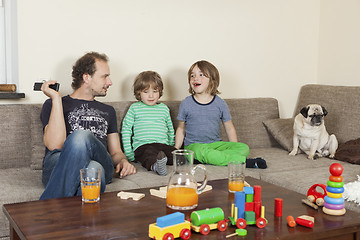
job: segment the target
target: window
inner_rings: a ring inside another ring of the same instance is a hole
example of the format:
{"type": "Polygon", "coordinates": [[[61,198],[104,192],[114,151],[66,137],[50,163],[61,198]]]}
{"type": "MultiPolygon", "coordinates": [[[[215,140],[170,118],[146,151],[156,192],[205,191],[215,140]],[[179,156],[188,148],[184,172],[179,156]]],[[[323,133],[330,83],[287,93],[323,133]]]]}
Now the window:
{"type": "Polygon", "coordinates": [[[16,6],[17,0],[0,0],[0,84],[18,84],[18,67],[17,36],[17,20],[16,15],[17,11],[16,6]]]}

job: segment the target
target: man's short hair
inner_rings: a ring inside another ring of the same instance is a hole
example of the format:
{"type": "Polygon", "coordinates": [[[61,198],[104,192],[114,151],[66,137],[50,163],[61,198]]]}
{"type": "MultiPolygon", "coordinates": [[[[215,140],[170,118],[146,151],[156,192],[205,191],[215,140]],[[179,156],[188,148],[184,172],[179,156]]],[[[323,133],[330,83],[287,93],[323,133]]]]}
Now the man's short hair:
{"type": "Polygon", "coordinates": [[[95,64],[96,60],[101,61],[108,62],[108,58],[105,54],[101,54],[97,52],[90,52],[85,54],[85,55],[78,59],[73,67],[72,76],[73,80],[71,85],[74,90],[80,88],[83,82],[83,75],[88,73],[91,77],[96,71],[96,66],[95,64]]]}

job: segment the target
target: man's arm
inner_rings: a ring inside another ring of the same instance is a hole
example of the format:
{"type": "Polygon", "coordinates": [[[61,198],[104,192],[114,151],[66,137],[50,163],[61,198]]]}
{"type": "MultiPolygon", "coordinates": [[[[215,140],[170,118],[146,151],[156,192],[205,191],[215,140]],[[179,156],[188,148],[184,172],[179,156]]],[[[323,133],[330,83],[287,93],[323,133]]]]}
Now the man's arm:
{"type": "Polygon", "coordinates": [[[116,167],[116,173],[120,173],[120,178],[124,177],[128,175],[131,175],[136,173],[136,168],[130,163],[129,162],[123,152],[122,152],[118,133],[112,133],[107,136],[108,144],[108,150],[110,155],[111,155],[113,162],[116,167]]]}
{"type": "Polygon", "coordinates": [[[231,120],[224,122],[225,131],[226,131],[228,138],[230,142],[236,142],[238,141],[236,131],[234,126],[232,122],[232,120],[231,120]]]}
{"type": "Polygon", "coordinates": [[[61,149],[66,139],[66,130],[64,117],[63,113],[62,98],[60,93],[50,88],[49,89],[49,85],[56,83],[56,81],[48,81],[43,83],[41,89],[45,95],[51,98],[52,102],[52,107],[50,115],[48,124],[45,126],[44,130],[43,141],[46,147],[51,151],[55,149],[61,149]]]}
{"type": "Polygon", "coordinates": [[[180,121],[179,120],[178,125],[176,132],[175,139],[175,143],[174,147],[178,149],[180,149],[183,143],[185,135],[185,123],[184,121],[180,121]]]}

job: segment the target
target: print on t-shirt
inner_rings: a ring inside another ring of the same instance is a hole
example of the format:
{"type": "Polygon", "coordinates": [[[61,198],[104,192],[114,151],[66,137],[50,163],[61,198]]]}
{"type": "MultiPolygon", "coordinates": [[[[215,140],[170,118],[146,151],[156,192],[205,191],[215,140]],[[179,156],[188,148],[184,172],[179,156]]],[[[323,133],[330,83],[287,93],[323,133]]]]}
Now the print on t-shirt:
{"type": "Polygon", "coordinates": [[[108,123],[102,115],[108,115],[108,113],[93,108],[89,108],[88,104],[84,102],[80,107],[76,108],[68,114],[68,122],[70,126],[70,133],[80,129],[85,130],[89,130],[98,138],[104,139],[107,135],[108,127],[108,123]]]}

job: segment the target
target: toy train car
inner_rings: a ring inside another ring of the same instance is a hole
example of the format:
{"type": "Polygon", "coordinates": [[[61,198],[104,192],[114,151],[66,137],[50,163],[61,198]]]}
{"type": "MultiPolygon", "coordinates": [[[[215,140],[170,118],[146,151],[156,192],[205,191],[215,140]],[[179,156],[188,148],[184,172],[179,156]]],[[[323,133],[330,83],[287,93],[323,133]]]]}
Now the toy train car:
{"type": "Polygon", "coordinates": [[[244,191],[239,192],[235,192],[235,200],[234,204],[232,204],[230,222],[231,220],[232,225],[236,225],[240,229],[244,229],[247,225],[251,225],[255,224],[259,228],[263,228],[267,225],[267,221],[264,217],[265,211],[263,206],[261,206],[261,187],[257,185],[253,187],[244,187],[244,191]]]}
{"type": "Polygon", "coordinates": [[[222,209],[217,207],[217,208],[206,209],[197,211],[193,211],[191,214],[191,229],[196,232],[200,232],[201,234],[205,235],[209,234],[210,230],[217,229],[220,231],[225,231],[227,228],[227,222],[224,217],[224,213],[222,209]]]}
{"type": "Polygon", "coordinates": [[[185,215],[180,212],[176,212],[174,213],[157,218],[157,219],[156,223],[153,223],[149,225],[149,237],[153,239],[171,240],[175,238],[188,239],[190,238],[191,234],[190,222],[185,220],[185,215]]]}

